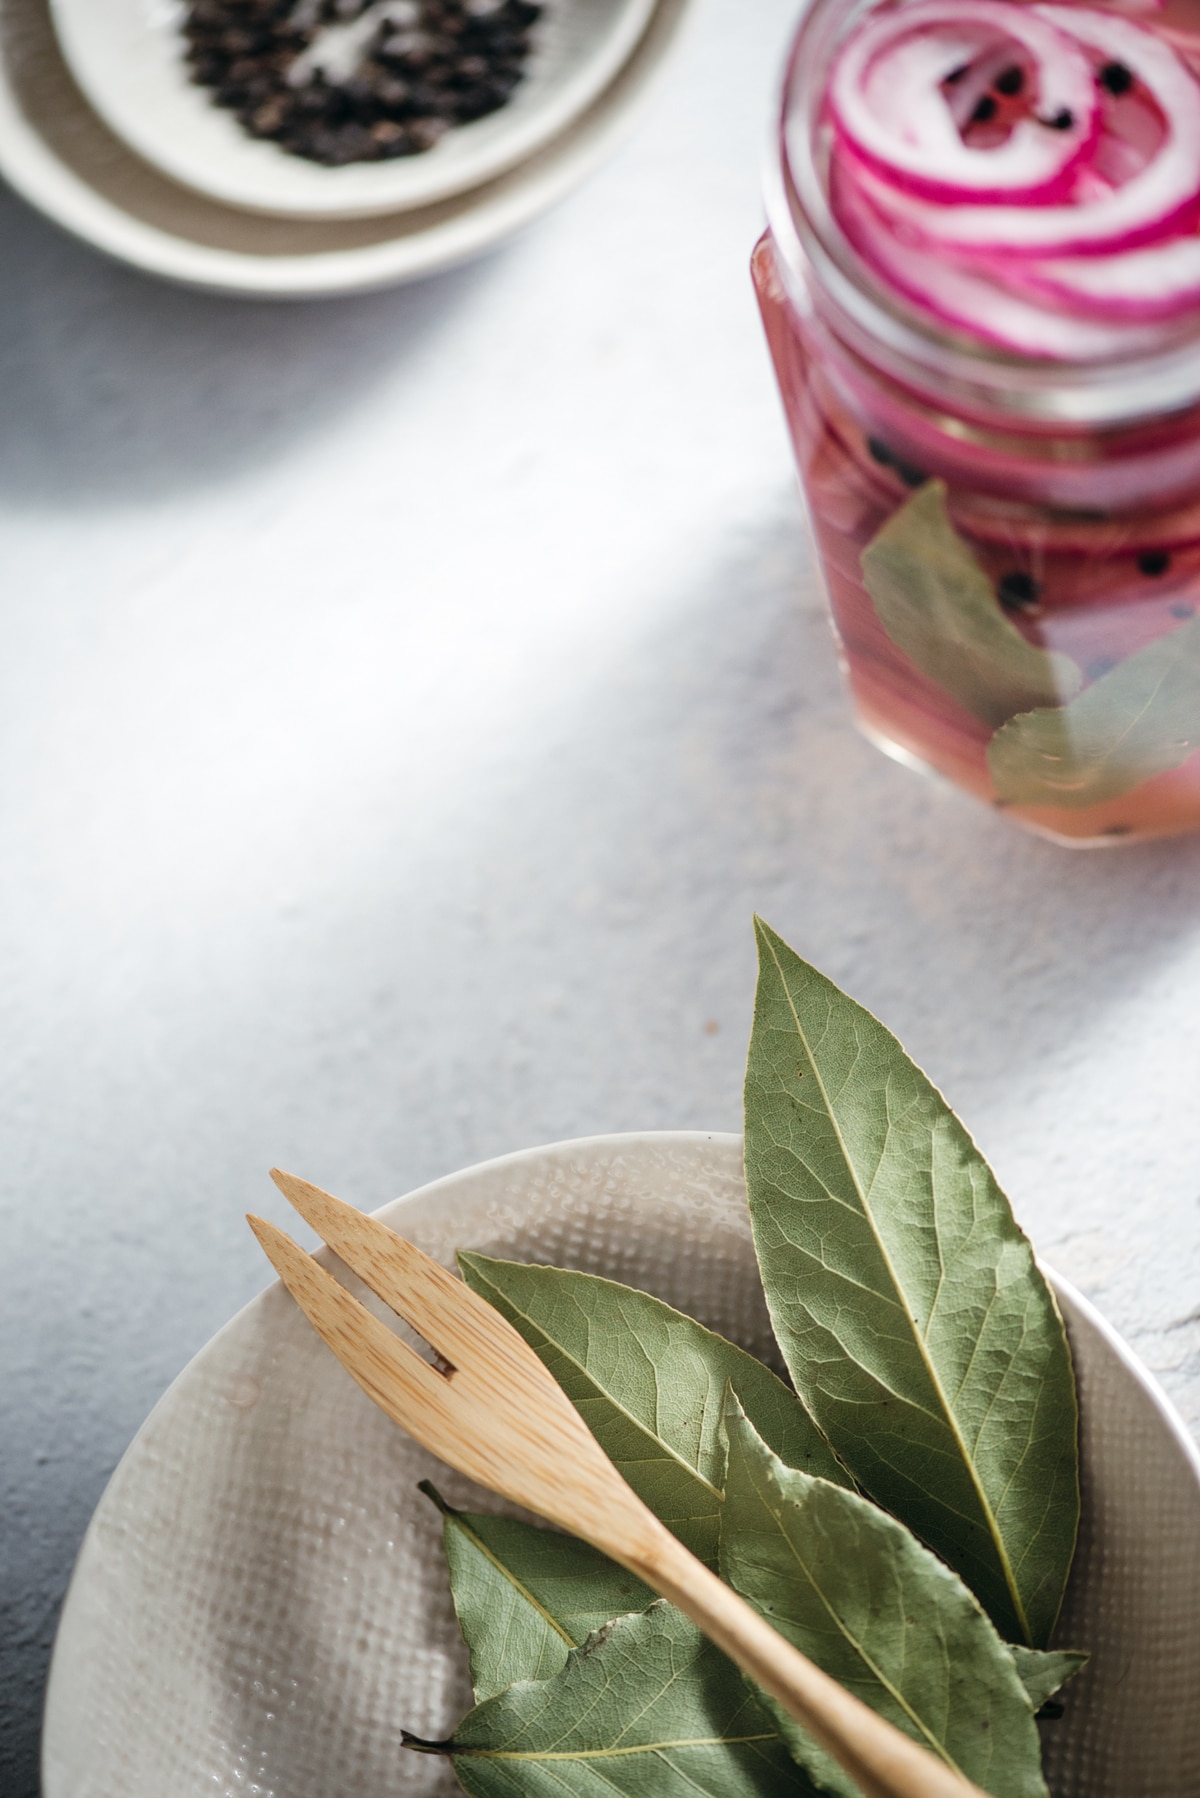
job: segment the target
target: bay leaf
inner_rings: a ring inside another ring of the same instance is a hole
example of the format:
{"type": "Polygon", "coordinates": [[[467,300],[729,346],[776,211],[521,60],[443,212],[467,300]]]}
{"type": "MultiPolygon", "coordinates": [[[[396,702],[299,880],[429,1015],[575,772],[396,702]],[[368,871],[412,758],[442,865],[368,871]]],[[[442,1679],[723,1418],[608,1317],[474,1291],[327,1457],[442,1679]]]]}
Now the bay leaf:
{"type": "Polygon", "coordinates": [[[548,1681],[512,1684],[471,1711],[447,1743],[427,1743],[405,1734],[405,1747],[452,1755],[462,1787],[479,1798],[611,1798],[614,1793],[636,1798],[812,1798],[812,1785],[791,1758],[774,1725],[741,1675],[676,1609],[660,1602],[643,1614],[619,1618],[571,1653],[564,1669],[548,1681]]]}
{"type": "Polygon", "coordinates": [[[1057,1305],[989,1168],[945,1101],[883,1025],[802,960],[758,920],[760,969],[745,1089],[746,1174],[755,1243],[775,1331],[797,1390],[858,1486],[904,1522],[964,1578],[1007,1639],[1044,1648],[1057,1617],[1074,1549],[1078,1518],[1077,1406],[1070,1354],[1057,1305]]]}
{"type": "Polygon", "coordinates": [[[512,1322],[562,1386],[617,1467],[646,1504],[694,1553],[711,1565],[717,1559],[725,1451],[721,1423],[726,1383],[732,1379],[759,1432],[789,1463],[844,1483],[847,1477],[798,1397],[759,1361],[660,1300],[596,1275],[498,1260],[463,1252],[458,1257],[465,1281],[512,1322]]]}
{"type": "Polygon", "coordinates": [[[1041,1651],[1010,1644],[1009,1650],[1035,1713],[1087,1664],[1089,1657],[1086,1652],[1067,1650],[1041,1651]]]}
{"type": "Polygon", "coordinates": [[[1200,744],[1200,615],[1134,652],[1065,706],[1023,710],[994,735],[988,749],[988,762],[997,798],[1005,804],[1045,805],[1074,810],[1099,804],[1131,792],[1150,778],[1179,766],[1200,744]]]}
{"type": "Polygon", "coordinates": [[[1081,683],[1080,670],[1068,657],[1030,643],[1001,608],[990,581],[947,514],[945,482],[930,479],[889,518],[861,554],[863,580],[885,632],[918,669],[965,709],[993,726],[1035,707],[1052,706],[1076,693],[1081,683]]]}
{"type": "MultiPolygon", "coordinates": [[[[1033,1709],[1008,1648],[964,1583],[897,1521],[857,1494],[789,1469],[767,1448],[734,1399],[727,1412],[729,1455],[721,1548],[721,1574],[793,1644],[878,1713],[995,1798],[1047,1798],[1033,1709]]],[[[840,1798],[861,1798],[856,1784],[775,1701],[763,1698],[790,1749],[818,1785],[840,1798]]]]}
{"type": "Polygon", "coordinates": [[[454,1510],[427,1481],[421,1484],[444,1517],[444,1542],[456,1611],[470,1657],[472,1684],[478,1701],[519,1680],[545,1680],[564,1668],[570,1652],[607,1623],[626,1613],[647,1609],[657,1596],[630,1573],[587,1544],[563,1534],[508,1517],[454,1510]]]}

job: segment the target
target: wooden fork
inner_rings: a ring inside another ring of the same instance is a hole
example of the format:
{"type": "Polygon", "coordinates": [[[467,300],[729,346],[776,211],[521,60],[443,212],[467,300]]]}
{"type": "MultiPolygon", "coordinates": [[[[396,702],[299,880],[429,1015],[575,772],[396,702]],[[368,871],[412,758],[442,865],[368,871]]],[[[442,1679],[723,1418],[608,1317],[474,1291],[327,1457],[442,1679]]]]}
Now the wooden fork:
{"type": "Polygon", "coordinates": [[[272,1170],[275,1183],[302,1217],[352,1271],[431,1346],[441,1366],[430,1365],[275,1225],[253,1216],[247,1219],[285,1286],[344,1367],[384,1412],[433,1453],[474,1480],[593,1544],[679,1608],[835,1757],[868,1798],[984,1798],[976,1785],[883,1719],[790,1645],[728,1586],[683,1547],[627,1485],[543,1363],[501,1315],[455,1276],[382,1224],[294,1176],[272,1170]]]}

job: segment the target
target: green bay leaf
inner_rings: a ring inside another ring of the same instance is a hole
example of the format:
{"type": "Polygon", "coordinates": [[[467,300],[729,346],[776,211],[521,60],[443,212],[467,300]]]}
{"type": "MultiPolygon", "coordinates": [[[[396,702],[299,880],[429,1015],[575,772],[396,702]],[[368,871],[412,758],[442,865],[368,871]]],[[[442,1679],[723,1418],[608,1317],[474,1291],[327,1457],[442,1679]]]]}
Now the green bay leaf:
{"type": "Polygon", "coordinates": [[[1017,1645],[1008,1645],[1018,1673],[1035,1713],[1087,1664],[1089,1656],[1086,1652],[1067,1650],[1040,1651],[1017,1645]]]}
{"type": "MultiPolygon", "coordinates": [[[[1032,1706],[1008,1648],[965,1585],[901,1524],[855,1493],[787,1469],[767,1448],[734,1400],[726,1417],[730,1446],[721,1551],[721,1574],[793,1644],[882,1716],[995,1798],[1047,1798],[1032,1706]]],[[[841,1798],[860,1798],[858,1786],[776,1702],[763,1698],[794,1754],[819,1786],[841,1798]]]]}
{"type": "Polygon", "coordinates": [[[616,1466],[647,1505],[700,1559],[716,1564],[724,1467],[723,1409],[726,1384],[732,1380],[758,1430],[787,1463],[844,1483],[847,1477],[798,1397],[759,1361],[660,1300],[598,1276],[498,1260],[463,1252],[458,1256],[464,1279],[514,1325],[562,1386],[616,1466]]]}
{"type": "Polygon", "coordinates": [[[1096,805],[1129,793],[1149,779],[1179,766],[1200,744],[1200,616],[1135,651],[1065,706],[1023,710],[994,735],[988,749],[988,762],[997,798],[1005,804],[1046,805],[1075,810],[1096,805]]]}
{"type": "Polygon", "coordinates": [[[1074,694],[1082,683],[1079,668],[1067,656],[1031,645],[1000,607],[988,578],[947,514],[945,482],[931,479],[916,492],[887,521],[861,554],[863,579],[878,616],[889,637],[922,673],[973,715],[996,727],[1016,713],[1056,704],[1074,694]]]}
{"type": "Polygon", "coordinates": [[[775,1331],[798,1393],[861,1488],[905,1523],[963,1577],[1008,1639],[1044,1648],[1060,1608],[1078,1524],[1077,1409],[1072,1365],[1059,1309],[990,1170],[948,1105],[885,1028],[757,921],[760,971],[745,1089],[746,1173],[755,1243],[775,1331]]]}
{"type": "Polygon", "coordinates": [[[460,1512],[447,1505],[428,1481],[421,1484],[444,1517],[444,1542],[456,1611],[470,1657],[472,1685],[479,1701],[520,1680],[545,1680],[562,1670],[571,1651],[617,1616],[647,1609],[657,1597],[635,1577],[589,1545],[560,1533],[503,1516],[460,1512]]]}
{"type": "Polygon", "coordinates": [[[774,1724],[735,1667],[674,1608],[660,1602],[643,1614],[620,1618],[572,1652],[563,1670],[548,1681],[513,1684],[469,1713],[447,1744],[429,1744],[405,1736],[405,1746],[453,1755],[455,1771],[464,1789],[480,1798],[611,1798],[614,1793],[636,1798],[812,1798],[812,1785],[790,1756],[774,1724]]]}

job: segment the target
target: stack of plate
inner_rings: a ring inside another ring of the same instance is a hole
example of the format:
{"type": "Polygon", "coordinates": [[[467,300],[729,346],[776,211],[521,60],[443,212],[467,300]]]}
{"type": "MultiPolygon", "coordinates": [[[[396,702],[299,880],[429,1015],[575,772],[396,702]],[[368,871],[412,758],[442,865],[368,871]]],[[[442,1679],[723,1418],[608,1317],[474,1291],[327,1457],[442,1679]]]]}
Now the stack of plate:
{"type": "Polygon", "coordinates": [[[688,0],[545,0],[525,79],[501,111],[450,133],[429,153],[396,161],[326,169],[250,136],[187,77],[177,0],[0,0],[0,172],[28,201],[95,246],[152,273],[206,289],[267,297],[317,296],[370,288],[423,275],[479,252],[551,204],[607,155],[668,49],[688,0]]]}

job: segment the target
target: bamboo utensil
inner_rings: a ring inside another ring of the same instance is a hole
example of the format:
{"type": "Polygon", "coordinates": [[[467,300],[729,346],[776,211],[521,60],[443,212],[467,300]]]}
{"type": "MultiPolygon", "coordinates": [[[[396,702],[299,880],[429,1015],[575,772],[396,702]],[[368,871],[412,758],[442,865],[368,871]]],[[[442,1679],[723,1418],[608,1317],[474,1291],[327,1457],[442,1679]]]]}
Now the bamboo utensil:
{"type": "Polygon", "coordinates": [[[484,1486],[528,1508],[608,1554],[681,1610],[832,1754],[869,1798],[984,1798],[955,1768],[893,1727],[790,1645],[666,1529],[626,1484],[541,1361],[505,1319],[457,1278],[384,1225],[294,1176],[272,1170],[272,1178],[289,1202],[345,1264],[430,1346],[437,1362],[426,1361],[276,1226],[253,1216],[248,1221],[284,1284],[340,1362],[381,1409],[433,1453],[484,1486]]]}

